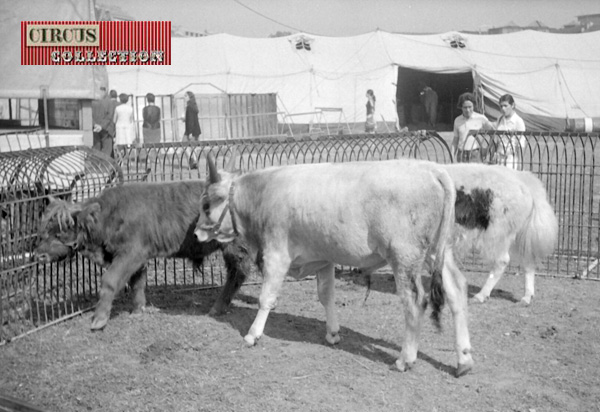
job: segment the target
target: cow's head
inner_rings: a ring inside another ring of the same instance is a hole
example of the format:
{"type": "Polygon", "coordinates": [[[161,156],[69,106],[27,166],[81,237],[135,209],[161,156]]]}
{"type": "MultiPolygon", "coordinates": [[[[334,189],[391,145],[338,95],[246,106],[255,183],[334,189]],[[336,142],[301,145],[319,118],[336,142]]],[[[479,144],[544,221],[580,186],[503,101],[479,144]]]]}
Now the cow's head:
{"type": "Polygon", "coordinates": [[[209,170],[208,186],[201,200],[200,216],[195,231],[195,235],[200,242],[206,242],[214,239],[220,242],[229,242],[234,240],[237,235],[233,213],[233,189],[234,179],[238,173],[230,173],[223,170],[217,171],[212,155],[209,153],[207,159],[209,170]]]}
{"type": "Polygon", "coordinates": [[[38,260],[42,263],[53,262],[62,260],[72,256],[75,252],[77,242],[78,232],[76,223],[77,215],[81,210],[80,205],[51,197],[48,205],[43,215],[38,231],[38,236],[39,242],[37,247],[34,252],[38,260]]]}

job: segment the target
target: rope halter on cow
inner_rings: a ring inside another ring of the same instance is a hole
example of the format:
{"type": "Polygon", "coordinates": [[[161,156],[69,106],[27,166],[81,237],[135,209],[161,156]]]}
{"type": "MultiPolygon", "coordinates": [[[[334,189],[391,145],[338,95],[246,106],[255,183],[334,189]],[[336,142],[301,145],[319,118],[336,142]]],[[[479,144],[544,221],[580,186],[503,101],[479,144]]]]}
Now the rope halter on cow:
{"type": "Polygon", "coordinates": [[[235,236],[237,237],[239,234],[236,223],[235,216],[233,209],[234,204],[233,201],[234,189],[235,183],[232,181],[229,191],[228,201],[222,211],[217,223],[213,226],[209,230],[211,237],[216,238],[220,232],[220,228],[223,221],[229,210],[229,212],[232,224],[232,228],[235,236]]]}
{"type": "MultiPolygon", "coordinates": [[[[237,228],[233,207],[234,205],[233,200],[235,183],[233,179],[232,179],[229,191],[228,201],[220,215],[219,219],[215,225],[209,229],[212,238],[216,238],[219,233],[226,234],[219,231],[221,226],[221,225],[228,211],[231,218],[232,226],[234,237],[239,235],[237,228]]],[[[213,155],[209,152],[207,155],[207,162],[209,170],[209,184],[215,184],[221,182],[221,177],[216,168],[213,155]]],[[[230,168],[234,161],[235,157],[235,149],[234,149],[230,160],[225,168],[230,168]]]]}

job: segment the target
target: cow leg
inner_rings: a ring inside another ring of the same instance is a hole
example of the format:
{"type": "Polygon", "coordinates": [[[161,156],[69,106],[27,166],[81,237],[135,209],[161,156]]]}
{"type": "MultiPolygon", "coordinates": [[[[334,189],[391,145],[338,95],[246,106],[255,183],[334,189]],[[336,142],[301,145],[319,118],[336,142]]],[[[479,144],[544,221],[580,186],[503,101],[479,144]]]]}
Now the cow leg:
{"type": "Polygon", "coordinates": [[[146,304],[145,289],[147,278],[147,265],[145,265],[134,273],[129,282],[132,291],[133,309],[133,313],[136,314],[144,312],[146,304]]]}
{"type": "Polygon", "coordinates": [[[502,277],[508,264],[509,264],[510,258],[508,251],[505,252],[495,260],[493,268],[486,282],[479,292],[471,298],[471,303],[482,303],[486,301],[490,296],[491,292],[502,277]]]}
{"type": "Polygon", "coordinates": [[[459,377],[469,372],[472,368],[474,363],[471,354],[471,346],[467,323],[467,281],[462,273],[455,264],[452,250],[448,248],[445,252],[445,261],[442,273],[443,285],[446,297],[453,316],[455,331],[455,336],[458,364],[456,376],[459,377]]]}
{"type": "MultiPolygon", "coordinates": [[[[108,321],[112,307],[112,303],[116,295],[123,287],[133,273],[140,269],[140,267],[146,263],[145,260],[138,258],[134,260],[128,260],[121,258],[114,261],[108,268],[102,279],[100,295],[92,321],[91,330],[100,330],[104,328],[108,321]]],[[[133,251],[128,252],[133,255],[133,251]]]]}
{"type": "Polygon", "coordinates": [[[412,369],[413,365],[417,358],[421,324],[424,311],[424,291],[420,275],[419,275],[423,262],[408,269],[401,268],[398,264],[392,264],[392,268],[394,273],[396,284],[397,292],[400,296],[404,307],[405,325],[405,335],[400,356],[394,363],[399,371],[405,371],[412,369]]]}
{"type": "Polygon", "coordinates": [[[330,263],[325,267],[317,271],[317,284],[319,300],[325,309],[326,315],[326,341],[332,345],[339,343],[340,339],[339,333],[340,327],[335,308],[335,293],[334,288],[335,278],[334,265],[330,263]]]}
{"type": "Polygon", "coordinates": [[[225,313],[230,304],[233,297],[240,288],[246,279],[248,273],[251,269],[251,264],[249,256],[246,250],[236,244],[238,241],[226,245],[223,251],[223,257],[227,271],[227,275],[226,282],[219,295],[209,312],[209,316],[217,316],[225,313]]]}
{"type": "Polygon", "coordinates": [[[521,301],[523,303],[527,305],[531,304],[531,301],[534,296],[534,290],[535,268],[535,264],[529,264],[525,266],[525,294],[521,301]]]}
{"type": "Polygon", "coordinates": [[[261,293],[259,299],[259,309],[255,319],[244,339],[248,346],[254,346],[257,340],[262,336],[267,319],[270,311],[275,307],[278,295],[291,263],[289,257],[278,253],[264,251],[263,258],[263,272],[264,276],[261,293]]]}

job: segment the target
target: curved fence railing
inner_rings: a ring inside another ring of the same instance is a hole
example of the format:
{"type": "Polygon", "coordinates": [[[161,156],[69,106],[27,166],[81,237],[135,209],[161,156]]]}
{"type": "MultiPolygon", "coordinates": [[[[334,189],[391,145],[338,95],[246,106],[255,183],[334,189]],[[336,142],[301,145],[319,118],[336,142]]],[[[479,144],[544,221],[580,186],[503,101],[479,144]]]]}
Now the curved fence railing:
{"type": "Polygon", "coordinates": [[[391,159],[404,157],[422,159],[445,163],[452,162],[450,149],[445,140],[435,132],[364,135],[345,135],[323,136],[316,138],[270,138],[204,141],[195,143],[179,143],[147,144],[140,146],[119,146],[115,149],[126,180],[169,180],[204,177],[206,173],[205,159],[208,152],[212,153],[218,163],[225,165],[234,146],[239,157],[237,163],[238,167],[246,171],[272,166],[305,163],[338,162],[391,159]]]}
{"type": "MultiPolygon", "coordinates": [[[[451,160],[448,146],[440,136],[435,134],[407,134],[400,135],[362,135],[312,139],[266,139],[215,141],[186,144],[178,143],[115,147],[116,162],[87,147],[60,147],[0,153],[0,207],[2,211],[2,237],[0,241],[0,343],[13,339],[39,327],[68,317],[90,308],[96,300],[102,269],[79,256],[67,261],[50,264],[37,264],[32,255],[37,239],[37,229],[41,215],[50,195],[81,201],[97,195],[105,188],[126,181],[160,181],[202,178],[206,177],[206,154],[211,151],[218,162],[225,165],[235,146],[239,169],[250,170],[269,166],[300,163],[390,159],[402,157],[422,158],[447,163],[451,160]]],[[[212,255],[198,269],[182,259],[153,259],[148,266],[148,285],[189,288],[222,284],[225,274],[220,256],[212,255]]]]}
{"type": "Polygon", "coordinates": [[[37,242],[40,218],[48,202],[48,196],[80,201],[98,194],[105,188],[122,183],[123,179],[120,167],[111,159],[88,147],[56,147],[0,153],[0,342],[6,340],[90,305],[89,298],[97,294],[96,268],[81,259],[77,259],[59,264],[38,265],[32,255],[37,242]]]}
{"type": "MultiPolygon", "coordinates": [[[[0,344],[91,307],[96,300],[101,270],[80,257],[56,264],[37,264],[31,255],[37,238],[37,226],[49,194],[71,198],[78,201],[97,195],[105,188],[122,182],[145,181],[163,181],[205,178],[207,173],[206,158],[210,151],[220,166],[227,164],[235,147],[236,167],[246,171],[272,166],[304,163],[339,162],[409,158],[425,159],[441,163],[451,163],[454,159],[447,141],[437,133],[412,133],[400,134],[350,135],[295,139],[284,138],[205,141],[197,143],[171,143],[116,147],[116,162],[91,149],[83,147],[64,147],[0,153],[0,202],[2,233],[0,240],[0,344]]],[[[559,220],[559,242],[555,253],[546,263],[545,273],[600,279],[599,251],[600,223],[600,179],[595,161],[599,155],[598,134],[526,133],[519,135],[497,132],[483,133],[474,134],[483,163],[498,163],[535,173],[544,183],[559,220]]],[[[221,258],[215,255],[208,258],[202,267],[196,268],[182,259],[156,259],[149,262],[148,287],[171,287],[194,288],[222,284],[225,275],[221,258]]]]}

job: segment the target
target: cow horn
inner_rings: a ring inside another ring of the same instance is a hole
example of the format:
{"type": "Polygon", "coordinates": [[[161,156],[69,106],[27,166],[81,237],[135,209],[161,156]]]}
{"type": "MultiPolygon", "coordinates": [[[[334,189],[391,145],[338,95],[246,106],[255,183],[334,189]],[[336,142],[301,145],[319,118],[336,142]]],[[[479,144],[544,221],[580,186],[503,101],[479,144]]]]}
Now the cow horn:
{"type": "Polygon", "coordinates": [[[208,153],[207,157],[207,161],[209,170],[209,180],[210,184],[212,184],[220,182],[221,178],[217,171],[217,170],[212,153],[208,153]]]}
{"type": "Polygon", "coordinates": [[[231,151],[231,156],[224,168],[227,172],[233,172],[234,170],[235,162],[237,155],[237,145],[233,147],[231,151]]]}

